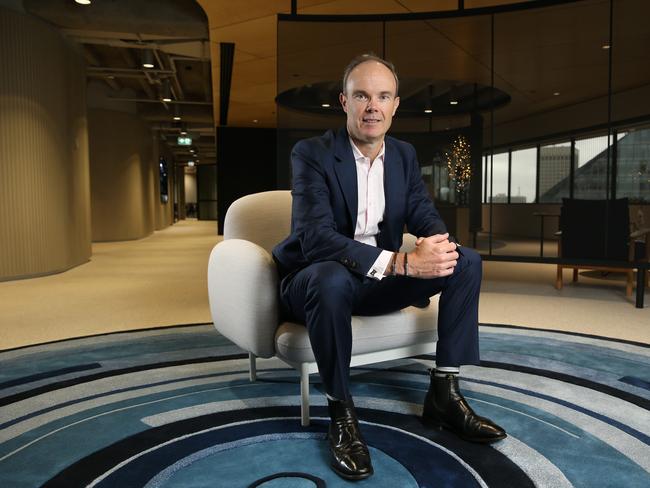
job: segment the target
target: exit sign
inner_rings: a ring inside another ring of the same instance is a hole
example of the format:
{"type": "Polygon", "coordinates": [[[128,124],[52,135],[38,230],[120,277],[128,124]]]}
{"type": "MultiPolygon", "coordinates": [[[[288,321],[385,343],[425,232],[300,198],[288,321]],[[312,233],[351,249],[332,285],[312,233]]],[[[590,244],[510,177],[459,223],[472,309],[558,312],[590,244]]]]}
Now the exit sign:
{"type": "Polygon", "coordinates": [[[192,144],[192,139],[189,137],[180,137],[180,135],[177,139],[177,144],[183,146],[188,146],[192,144]]]}

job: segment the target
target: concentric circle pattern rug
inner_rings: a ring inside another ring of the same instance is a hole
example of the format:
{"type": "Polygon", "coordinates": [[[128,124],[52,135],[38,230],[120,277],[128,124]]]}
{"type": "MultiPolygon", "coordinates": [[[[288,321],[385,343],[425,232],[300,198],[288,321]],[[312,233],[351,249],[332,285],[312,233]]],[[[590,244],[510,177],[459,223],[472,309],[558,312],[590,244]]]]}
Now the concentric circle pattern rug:
{"type": "Polygon", "coordinates": [[[0,352],[0,486],[6,488],[29,487],[283,487],[343,486],[372,487],[609,487],[646,488],[650,486],[650,348],[646,345],[585,336],[492,325],[481,325],[482,367],[464,367],[461,387],[474,409],[507,428],[509,438],[491,446],[469,444],[447,432],[425,428],[418,419],[428,384],[427,370],[435,356],[413,358],[354,369],[353,393],[375,468],[375,476],[354,484],[338,478],[329,468],[324,400],[316,374],[311,379],[311,427],[300,427],[298,375],[276,360],[258,360],[258,382],[249,382],[247,356],[205,324],[92,337],[0,352]]]}

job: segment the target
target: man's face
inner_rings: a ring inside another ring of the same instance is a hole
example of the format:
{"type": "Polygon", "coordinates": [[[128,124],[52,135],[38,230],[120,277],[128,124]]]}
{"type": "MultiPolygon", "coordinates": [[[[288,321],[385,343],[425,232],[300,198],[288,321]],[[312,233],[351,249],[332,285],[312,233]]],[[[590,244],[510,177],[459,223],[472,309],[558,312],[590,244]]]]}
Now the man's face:
{"type": "Polygon", "coordinates": [[[381,63],[374,61],[366,61],[353,69],[349,74],[344,92],[340,94],[340,102],[347,115],[347,126],[348,132],[353,141],[363,144],[369,144],[381,142],[391,125],[392,119],[399,104],[399,99],[396,95],[396,81],[391,71],[381,63]]]}

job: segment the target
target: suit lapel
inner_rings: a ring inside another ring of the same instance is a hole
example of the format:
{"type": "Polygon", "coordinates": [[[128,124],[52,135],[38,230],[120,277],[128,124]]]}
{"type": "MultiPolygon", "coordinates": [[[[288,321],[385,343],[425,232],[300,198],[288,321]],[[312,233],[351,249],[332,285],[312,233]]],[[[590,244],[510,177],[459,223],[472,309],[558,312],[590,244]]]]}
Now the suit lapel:
{"type": "Polygon", "coordinates": [[[346,129],[342,128],[336,133],[335,146],[335,162],[334,167],[348,210],[353,232],[356,224],[358,205],[357,173],[355,160],[352,151],[346,129]]]}
{"type": "Polygon", "coordinates": [[[378,237],[378,243],[387,247],[395,241],[398,232],[400,235],[402,231],[398,222],[400,216],[403,212],[403,203],[405,187],[403,164],[402,158],[388,137],[385,137],[384,175],[385,212],[380,234],[378,237]]]}
{"type": "Polygon", "coordinates": [[[385,216],[386,220],[395,215],[399,210],[399,203],[404,194],[404,179],[403,162],[398,152],[387,136],[385,140],[384,174],[385,212],[385,216]]]}

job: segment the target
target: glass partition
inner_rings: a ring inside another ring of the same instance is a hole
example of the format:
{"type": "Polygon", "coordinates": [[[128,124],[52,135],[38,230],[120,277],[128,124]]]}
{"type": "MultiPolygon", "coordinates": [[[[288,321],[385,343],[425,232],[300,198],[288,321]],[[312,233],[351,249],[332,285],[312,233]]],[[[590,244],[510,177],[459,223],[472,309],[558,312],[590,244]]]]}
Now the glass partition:
{"type": "Polygon", "coordinates": [[[575,140],[575,145],[574,154],[575,160],[574,197],[580,199],[592,199],[599,200],[607,197],[609,179],[608,178],[609,169],[612,163],[611,147],[607,135],[598,136],[575,140]]]}
{"type": "MultiPolygon", "coordinates": [[[[518,258],[556,257],[559,217],[564,199],[610,200],[627,196],[634,205],[650,203],[650,72],[646,69],[650,32],[639,21],[649,9],[642,0],[584,0],[527,8],[470,10],[482,2],[466,2],[462,16],[444,12],[406,15],[347,17],[281,16],[278,25],[278,187],[290,188],[290,148],[300,139],[343,126],[346,118],[338,103],[342,70],[353,56],[371,51],[395,63],[400,79],[400,104],[389,134],[415,145],[423,179],[449,228],[464,243],[472,243],[481,253],[518,258]],[[467,163],[469,172],[458,171],[467,163]]],[[[603,210],[603,221],[610,214],[603,210]]]]}
{"type": "Polygon", "coordinates": [[[576,155],[571,141],[561,143],[542,145],[539,150],[539,203],[554,203],[561,204],[563,198],[571,198],[571,182],[572,166],[575,168],[576,155]]]}
{"type": "MultiPolygon", "coordinates": [[[[631,202],[638,204],[650,204],[650,128],[640,127],[621,130],[617,132],[616,159],[617,166],[616,193],[617,198],[629,198],[631,202]]],[[[650,227],[650,218],[647,223],[650,227]]]]}
{"type": "Polygon", "coordinates": [[[529,148],[525,149],[513,150],[511,154],[511,172],[510,199],[509,203],[535,203],[536,197],[537,157],[537,148],[529,148]]]}

